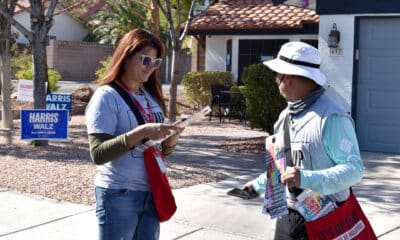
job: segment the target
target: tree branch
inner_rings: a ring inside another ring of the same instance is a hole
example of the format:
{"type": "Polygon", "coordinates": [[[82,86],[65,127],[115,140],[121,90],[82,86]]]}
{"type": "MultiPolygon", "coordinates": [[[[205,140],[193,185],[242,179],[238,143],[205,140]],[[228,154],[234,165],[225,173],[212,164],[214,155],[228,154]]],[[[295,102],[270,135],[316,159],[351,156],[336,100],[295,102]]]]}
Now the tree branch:
{"type": "MultiPolygon", "coordinates": [[[[163,10],[165,17],[166,17],[169,24],[168,28],[169,28],[171,39],[171,43],[173,46],[177,46],[177,42],[178,40],[176,34],[174,25],[174,21],[172,17],[172,12],[170,2],[169,0],[164,0],[166,9],[163,10]]],[[[160,1],[158,0],[157,0],[158,2],[160,1]]]]}
{"type": "MultiPolygon", "coordinates": [[[[54,16],[58,15],[62,13],[70,10],[76,8],[85,4],[89,4],[94,2],[90,0],[81,0],[83,1],[78,1],[73,4],[70,6],[66,7],[55,13],[52,15],[54,16]]],[[[63,3],[58,3],[61,4],[63,3]]],[[[63,6],[64,8],[64,5],[63,6]]]]}
{"type": "Polygon", "coordinates": [[[178,22],[177,26],[178,30],[181,23],[182,16],[182,12],[181,3],[180,5],[181,1],[179,0],[177,2],[178,18],[177,22],[178,20],[178,22]]]}
{"type": "Polygon", "coordinates": [[[4,8],[5,10],[3,3],[0,2],[0,15],[1,15],[5,18],[18,30],[29,40],[33,40],[33,36],[31,32],[28,30],[22,25],[13,18],[14,17],[3,10],[4,8]]]}
{"type": "Polygon", "coordinates": [[[51,19],[53,18],[54,12],[58,2],[58,0],[51,0],[50,5],[48,9],[46,14],[46,18],[51,19]]]}
{"type": "Polygon", "coordinates": [[[167,16],[168,15],[166,10],[162,5],[160,1],[161,0],[157,0],[157,3],[159,7],[165,16],[167,16]]]}
{"type": "Polygon", "coordinates": [[[185,36],[188,31],[190,23],[193,17],[194,7],[196,0],[192,0],[191,6],[189,11],[188,18],[186,22],[185,27],[179,39],[181,41],[183,40],[185,36]]]}
{"type": "Polygon", "coordinates": [[[141,15],[135,11],[130,12],[135,16],[144,21],[149,22],[151,21],[147,20],[147,18],[145,16],[141,15]]]}
{"type": "Polygon", "coordinates": [[[149,10],[151,10],[151,6],[142,1],[133,0],[129,0],[132,2],[142,6],[149,10]]]}

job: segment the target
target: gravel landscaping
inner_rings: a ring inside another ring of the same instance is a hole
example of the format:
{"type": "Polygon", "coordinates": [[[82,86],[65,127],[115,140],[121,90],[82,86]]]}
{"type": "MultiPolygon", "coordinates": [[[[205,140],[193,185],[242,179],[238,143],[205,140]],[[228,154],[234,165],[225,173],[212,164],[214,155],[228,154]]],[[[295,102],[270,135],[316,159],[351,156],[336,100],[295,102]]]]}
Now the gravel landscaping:
{"type": "MultiPolygon", "coordinates": [[[[50,141],[47,147],[32,147],[29,141],[20,141],[20,120],[14,120],[14,129],[0,129],[0,188],[38,195],[59,200],[88,205],[94,205],[93,188],[93,181],[95,173],[95,166],[92,162],[89,155],[85,121],[83,115],[72,116],[69,126],[69,141],[50,141]]],[[[228,177],[228,175],[219,173],[199,164],[180,162],[169,163],[169,178],[173,189],[180,188],[207,182],[219,181],[228,177]]],[[[221,147],[227,151],[254,153],[261,154],[263,151],[264,137],[228,140],[221,143],[221,147]]],[[[216,131],[225,131],[237,127],[238,136],[244,124],[233,124],[229,123],[217,124],[212,124],[189,125],[185,130],[185,134],[201,130],[203,134],[211,134],[216,131]]]]}

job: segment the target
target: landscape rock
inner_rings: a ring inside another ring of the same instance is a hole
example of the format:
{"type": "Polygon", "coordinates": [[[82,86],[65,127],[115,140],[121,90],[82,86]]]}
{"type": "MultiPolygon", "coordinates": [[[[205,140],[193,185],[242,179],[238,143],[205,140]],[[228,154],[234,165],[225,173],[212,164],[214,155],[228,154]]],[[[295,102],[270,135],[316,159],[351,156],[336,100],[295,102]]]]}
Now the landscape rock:
{"type": "Polygon", "coordinates": [[[79,85],[73,90],[72,95],[72,99],[76,101],[79,101],[83,102],[88,103],[94,92],[94,90],[87,84],[83,84],[79,85]]]}

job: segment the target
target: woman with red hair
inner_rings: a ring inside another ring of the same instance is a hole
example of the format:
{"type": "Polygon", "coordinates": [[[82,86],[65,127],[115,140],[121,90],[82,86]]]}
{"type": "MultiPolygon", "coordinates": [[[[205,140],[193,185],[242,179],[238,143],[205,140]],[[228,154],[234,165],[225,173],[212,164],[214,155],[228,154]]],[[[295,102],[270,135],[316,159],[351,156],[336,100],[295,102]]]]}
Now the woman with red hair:
{"type": "Polygon", "coordinates": [[[163,44],[151,33],[143,29],[134,29],[126,34],[119,43],[115,51],[108,71],[104,77],[98,80],[99,86],[89,103],[85,112],[91,157],[97,166],[95,181],[96,205],[96,214],[98,219],[100,240],[119,239],[141,239],[145,240],[158,239],[160,226],[149,185],[143,152],[139,151],[137,147],[146,139],[157,140],[164,138],[173,130],[176,134],[161,143],[161,147],[164,154],[170,154],[177,143],[179,134],[183,130],[172,124],[165,124],[166,109],[158,76],[157,69],[161,65],[164,52],[163,44]],[[145,120],[145,124],[140,125],[129,106],[114,88],[110,84],[116,84],[126,91],[145,120]]]}

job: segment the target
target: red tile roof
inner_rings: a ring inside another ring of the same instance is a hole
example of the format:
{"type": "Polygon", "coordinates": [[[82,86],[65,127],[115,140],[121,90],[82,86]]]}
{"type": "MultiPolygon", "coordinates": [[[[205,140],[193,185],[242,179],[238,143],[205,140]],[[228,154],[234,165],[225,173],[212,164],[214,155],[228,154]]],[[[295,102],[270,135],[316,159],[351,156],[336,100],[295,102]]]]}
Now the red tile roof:
{"type": "Polygon", "coordinates": [[[193,19],[190,25],[190,30],[229,30],[252,29],[301,29],[304,23],[313,24],[318,24],[319,20],[319,17],[314,10],[285,5],[273,5],[271,0],[227,0],[210,6],[200,14],[193,19]]]}

